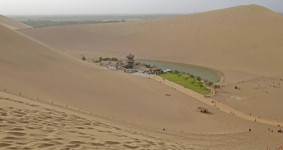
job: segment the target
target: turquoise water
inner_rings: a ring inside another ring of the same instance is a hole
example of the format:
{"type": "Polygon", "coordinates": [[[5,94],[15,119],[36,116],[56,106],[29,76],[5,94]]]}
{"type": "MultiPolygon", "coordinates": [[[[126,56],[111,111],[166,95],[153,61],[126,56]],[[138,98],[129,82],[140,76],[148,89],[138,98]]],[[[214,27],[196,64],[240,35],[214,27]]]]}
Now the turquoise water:
{"type": "Polygon", "coordinates": [[[142,63],[147,64],[154,65],[161,69],[165,69],[178,70],[178,71],[187,73],[195,76],[199,76],[203,79],[206,79],[214,83],[219,81],[220,79],[219,75],[214,71],[207,68],[192,65],[177,63],[169,62],[153,60],[138,60],[136,61],[142,63]]]}

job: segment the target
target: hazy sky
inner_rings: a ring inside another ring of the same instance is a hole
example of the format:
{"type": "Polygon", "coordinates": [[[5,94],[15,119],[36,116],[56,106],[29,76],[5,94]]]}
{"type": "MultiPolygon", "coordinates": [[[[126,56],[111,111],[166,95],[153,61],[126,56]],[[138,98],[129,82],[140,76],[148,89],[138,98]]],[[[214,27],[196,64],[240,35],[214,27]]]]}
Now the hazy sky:
{"type": "Polygon", "coordinates": [[[7,15],[17,15],[36,14],[40,15],[45,14],[161,14],[184,13],[191,13],[204,11],[228,7],[239,5],[250,4],[257,4],[262,5],[271,9],[278,12],[283,12],[283,0],[0,0],[0,14],[7,15]]]}

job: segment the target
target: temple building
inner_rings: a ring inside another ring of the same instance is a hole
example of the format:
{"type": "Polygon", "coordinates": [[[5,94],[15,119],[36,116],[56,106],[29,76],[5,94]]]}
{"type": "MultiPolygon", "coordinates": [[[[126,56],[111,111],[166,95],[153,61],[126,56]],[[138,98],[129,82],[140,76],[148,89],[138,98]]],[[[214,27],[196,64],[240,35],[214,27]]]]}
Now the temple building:
{"type": "MultiPolygon", "coordinates": [[[[154,66],[139,63],[135,64],[134,55],[130,53],[130,54],[125,57],[127,58],[126,62],[118,59],[113,60],[111,59],[105,59],[104,61],[100,61],[100,66],[105,67],[111,70],[123,71],[127,73],[136,73],[136,72],[140,73],[151,74],[155,74],[162,73],[162,70],[158,68],[159,67],[152,65],[154,66]]],[[[170,69],[169,71],[171,71],[170,69]]]]}
{"type": "Polygon", "coordinates": [[[127,66],[132,67],[134,66],[134,58],[135,56],[130,53],[130,54],[125,57],[128,59],[127,62],[127,66]]]}

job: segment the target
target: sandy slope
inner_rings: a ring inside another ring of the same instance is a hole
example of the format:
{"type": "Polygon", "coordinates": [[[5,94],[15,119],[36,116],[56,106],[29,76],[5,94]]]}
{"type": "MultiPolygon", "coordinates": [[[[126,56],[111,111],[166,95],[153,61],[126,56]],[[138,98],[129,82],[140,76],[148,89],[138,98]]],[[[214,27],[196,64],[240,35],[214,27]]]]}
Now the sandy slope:
{"type": "Polygon", "coordinates": [[[0,92],[0,101],[1,105],[0,112],[0,149],[59,149],[127,149],[186,149],[201,150],[210,149],[214,150],[241,149],[263,149],[267,147],[274,149],[282,145],[282,136],[274,131],[279,128],[269,127],[273,132],[265,130],[267,127],[255,124],[250,126],[254,130],[251,132],[243,132],[232,134],[189,134],[181,132],[163,131],[149,128],[139,125],[138,126],[103,118],[90,114],[67,108],[61,107],[55,104],[49,104],[38,101],[28,99],[2,92],[0,92]]]}
{"type": "Polygon", "coordinates": [[[219,101],[232,106],[237,109],[255,115],[262,117],[272,118],[273,119],[283,121],[283,109],[282,111],[283,102],[282,98],[283,94],[282,83],[283,85],[283,77],[282,76],[278,77],[261,77],[247,81],[242,82],[234,84],[230,84],[223,87],[214,98],[219,101]],[[236,85],[240,90],[235,89],[236,85]]]}
{"type": "Polygon", "coordinates": [[[162,19],[122,23],[91,25],[80,25],[53,27],[25,30],[20,31],[55,48],[61,50],[70,50],[80,52],[85,52],[106,53],[114,55],[123,56],[129,52],[135,53],[138,58],[157,59],[200,65],[217,69],[225,73],[226,81],[238,81],[234,78],[240,75],[242,79],[246,79],[253,75],[278,75],[283,73],[282,69],[283,65],[281,56],[283,55],[283,45],[282,41],[283,33],[283,17],[280,15],[266,8],[255,5],[247,5],[208,12],[162,19]],[[242,76],[242,72],[250,74],[247,76],[242,76]]]}
{"type": "Polygon", "coordinates": [[[234,132],[241,131],[240,126],[242,122],[238,123],[229,116],[221,113],[214,108],[210,108],[214,115],[210,116],[200,114],[196,109],[200,106],[205,105],[186,95],[150,79],[106,70],[102,69],[97,66],[69,56],[51,49],[31,40],[12,30],[4,27],[0,27],[0,34],[5,36],[0,36],[0,65],[1,69],[0,76],[0,89],[6,89],[10,92],[33,98],[83,110],[107,117],[134,123],[146,125],[162,129],[166,128],[174,130],[190,132],[209,132],[216,133],[229,131],[234,132]],[[233,126],[221,121],[228,119],[235,123],[233,126]],[[169,98],[166,94],[172,95],[169,98]],[[210,125],[205,123],[210,121],[210,125]]]}
{"type": "MultiPolygon", "coordinates": [[[[25,146],[31,149],[38,148],[83,148],[90,149],[105,146],[100,149],[123,148],[134,148],[141,149],[150,144],[150,148],[163,149],[164,147],[180,149],[188,148],[203,149],[261,149],[267,146],[274,148],[280,145],[283,138],[281,134],[268,131],[267,129],[277,130],[278,128],[262,125],[256,122],[242,120],[222,112],[172,88],[154,80],[106,70],[72,57],[43,45],[13,30],[0,25],[0,88],[14,94],[30,98],[24,99],[1,92],[1,120],[0,136],[1,140],[0,147],[5,149],[9,147],[24,148],[25,146]],[[97,122],[97,117],[93,118],[72,111],[65,112],[69,108],[113,119],[113,122],[97,122]],[[197,111],[198,106],[206,107],[211,111],[211,115],[202,114],[197,111]],[[60,109],[51,105],[48,110],[49,105],[41,102],[46,102],[55,105],[61,105],[60,109]],[[144,130],[139,128],[155,130],[142,134],[144,130]],[[163,127],[167,133],[157,134],[156,131],[162,132],[163,127]],[[118,129],[114,128],[115,124],[119,124],[118,129]],[[36,100],[40,102],[29,101],[30,99],[36,100]],[[250,127],[253,132],[247,132],[250,127]],[[20,138],[20,143],[16,140],[20,138]]],[[[85,25],[89,29],[110,29],[100,33],[112,35],[118,34],[111,39],[107,36],[100,35],[101,42],[109,42],[110,47],[116,41],[122,50],[123,40],[118,33],[125,31],[124,34],[129,34],[139,22],[130,22],[128,26],[122,27],[126,24],[118,24],[116,29],[113,24],[93,26],[85,25]]],[[[174,24],[174,19],[168,23],[165,19],[150,21],[151,25],[146,26],[147,22],[142,22],[144,29],[153,29],[152,38],[162,33],[159,28],[166,24],[174,24]],[[157,22],[165,22],[160,24],[157,22]]],[[[69,33],[74,40],[79,36],[88,48],[88,42],[93,42],[92,36],[81,34],[80,30],[72,30],[76,32],[67,33],[73,28],[79,28],[84,26],[71,26],[65,28],[66,38],[69,33]],[[91,39],[90,41],[84,41],[84,38],[91,39]]],[[[168,49],[163,53],[159,53],[156,57],[166,56],[169,60],[179,59],[184,62],[186,54],[179,57],[168,49]]],[[[256,6],[243,6],[232,9],[237,12],[236,10],[249,8],[252,12],[266,9],[256,6]]],[[[259,16],[271,15],[273,19],[277,21],[279,17],[267,10],[259,16]]],[[[140,51],[140,56],[151,58],[147,49],[144,52],[140,51]]],[[[152,46],[147,38],[138,40],[144,42],[145,46],[152,46]]],[[[66,42],[63,38],[57,40],[70,46],[73,45],[72,41],[66,42]]],[[[264,68],[254,68],[253,73],[260,73],[264,68]]],[[[271,70],[270,74],[274,75],[281,72],[271,70]]],[[[134,47],[134,38],[123,39],[130,40],[134,47]]],[[[141,31],[146,36],[150,33],[141,31]]],[[[156,43],[157,49],[161,44],[156,43]]],[[[46,32],[45,36],[53,32],[46,32]]],[[[152,54],[158,54],[154,50],[152,54]]],[[[217,67],[216,63],[211,65],[217,67]]],[[[101,47],[106,46],[101,43],[101,47]]],[[[250,67],[245,67],[242,71],[250,67]]],[[[257,13],[251,15],[257,16],[257,13]]],[[[121,51],[120,55],[125,53],[121,51]]]]}
{"type": "MultiPolygon", "coordinates": [[[[203,96],[203,95],[186,88],[168,80],[164,80],[164,79],[156,75],[154,75],[150,78],[157,80],[157,81],[169,86],[196,99],[208,105],[215,107],[221,111],[246,120],[253,121],[264,124],[274,126],[283,126],[283,121],[272,119],[273,117],[269,116],[269,118],[264,118],[261,116],[254,116],[254,114],[248,113],[244,113],[248,111],[240,111],[225,104],[220,101],[216,101],[212,98],[203,96]]],[[[278,117],[282,117],[281,113],[279,113],[273,110],[269,112],[263,111],[262,114],[272,113],[278,117]]],[[[223,96],[219,96],[224,99],[225,99],[230,100],[234,98],[240,101],[244,99],[239,96],[231,96],[230,99],[226,98],[223,98],[223,96]]],[[[264,104],[268,104],[273,103],[269,101],[264,104]]],[[[253,93],[252,93],[249,95],[257,95],[253,93]]],[[[277,103],[277,106],[281,106],[280,104],[277,103]]],[[[264,108],[259,109],[264,111],[264,108]]],[[[262,107],[265,105],[258,105],[262,107]]],[[[239,108],[246,108],[243,106],[239,108]]],[[[277,92],[275,93],[279,94],[281,93],[277,92]]],[[[247,93],[246,93],[242,95],[247,95],[247,93]]],[[[217,98],[219,95],[221,94],[217,94],[217,98]]],[[[256,112],[257,115],[260,112],[256,112]]],[[[271,109],[269,110],[273,109],[275,108],[269,108],[271,109]]],[[[267,93],[265,92],[265,94],[269,94],[267,93]]]]}
{"type": "Polygon", "coordinates": [[[78,114],[74,110],[68,109],[64,109],[54,106],[47,105],[42,103],[33,101],[5,93],[0,93],[0,99],[1,105],[0,112],[1,116],[0,121],[0,149],[79,149],[139,149],[143,148],[152,149],[163,149],[167,148],[176,149],[185,149],[194,148],[201,149],[196,146],[191,146],[187,143],[182,142],[181,140],[169,141],[170,137],[159,137],[157,133],[151,134],[128,127],[126,128],[122,126],[106,120],[100,119],[94,116],[78,114]]]}
{"type": "Polygon", "coordinates": [[[0,15],[0,24],[1,24],[8,27],[12,29],[23,29],[32,28],[32,27],[17,21],[11,19],[7,17],[0,15]]]}
{"type": "MultiPolygon", "coordinates": [[[[23,30],[22,32],[51,46],[61,50],[70,51],[67,53],[77,52],[93,58],[100,56],[119,56],[123,57],[129,52],[133,52],[138,58],[157,59],[194,64],[212,68],[221,71],[224,75],[225,79],[223,84],[227,86],[220,91],[216,99],[222,102],[238,109],[246,113],[251,113],[255,115],[282,121],[282,116],[283,110],[281,107],[283,102],[281,99],[282,88],[269,88],[270,92],[266,95],[264,90],[252,90],[262,83],[257,78],[264,76],[269,80],[273,80],[273,77],[283,75],[283,64],[282,60],[283,52],[283,17],[280,15],[266,8],[255,5],[247,5],[208,12],[161,19],[123,23],[92,25],[80,25],[23,30]],[[242,87],[243,91],[236,91],[233,89],[236,84],[242,87]],[[239,81],[245,81],[244,84],[239,81]]],[[[271,82],[268,84],[276,84],[271,82]]]]}

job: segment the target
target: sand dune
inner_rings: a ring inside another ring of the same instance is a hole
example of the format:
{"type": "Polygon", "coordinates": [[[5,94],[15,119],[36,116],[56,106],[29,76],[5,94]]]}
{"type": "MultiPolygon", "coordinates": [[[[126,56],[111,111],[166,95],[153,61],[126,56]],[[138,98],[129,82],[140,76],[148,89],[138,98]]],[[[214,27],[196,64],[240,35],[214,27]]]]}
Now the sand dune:
{"type": "Polygon", "coordinates": [[[86,117],[66,109],[61,109],[25,99],[7,94],[1,93],[0,99],[1,105],[0,112],[1,116],[0,125],[1,126],[0,131],[0,149],[78,149],[140,149],[144,148],[149,149],[191,149],[189,148],[201,149],[197,147],[177,140],[170,142],[168,138],[164,137],[160,137],[156,135],[147,133],[143,131],[138,131],[132,128],[128,128],[122,127],[98,118],[90,116],[86,117]]]}
{"type": "Polygon", "coordinates": [[[73,109],[61,107],[57,105],[48,104],[37,101],[24,98],[6,93],[0,92],[0,101],[1,105],[0,112],[1,116],[0,121],[0,149],[71,149],[181,149],[203,150],[206,149],[218,150],[235,149],[262,149],[268,147],[274,149],[281,145],[282,134],[274,133],[279,128],[270,127],[270,131],[264,130],[269,127],[260,127],[257,124],[249,126],[254,130],[251,132],[246,132],[223,134],[190,134],[181,132],[163,131],[145,127],[140,125],[136,126],[99,117],[95,115],[83,113],[73,109]],[[271,130],[275,131],[272,133],[271,130]]]}
{"type": "Polygon", "coordinates": [[[226,85],[228,86],[223,87],[221,91],[219,91],[215,98],[219,101],[232,106],[237,109],[248,113],[255,114],[258,116],[263,117],[271,118],[273,119],[282,121],[283,119],[282,113],[283,113],[282,107],[283,103],[282,97],[283,91],[282,87],[283,81],[283,77],[281,76],[279,77],[261,77],[246,81],[238,83],[232,84],[226,85]],[[236,85],[240,90],[235,89],[236,85]]]}
{"type": "Polygon", "coordinates": [[[129,52],[133,52],[138,58],[157,59],[199,65],[211,68],[218,70],[224,74],[224,81],[223,85],[227,85],[220,91],[218,91],[217,99],[230,106],[238,109],[246,113],[251,113],[256,116],[260,116],[283,121],[281,115],[283,113],[281,108],[282,102],[280,95],[282,88],[268,88],[268,94],[265,94],[266,90],[253,90],[254,87],[258,86],[260,81],[255,79],[263,76],[271,81],[274,77],[283,75],[283,62],[281,57],[283,56],[283,46],[282,42],[283,36],[283,17],[280,15],[264,7],[256,5],[248,5],[201,13],[154,20],[110,24],[90,25],[77,25],[58,27],[51,27],[35,29],[21,30],[21,32],[45,43],[59,50],[64,50],[73,53],[84,54],[91,58],[101,56],[118,56],[123,57],[129,52]],[[242,87],[243,91],[236,91],[233,89],[236,84],[242,87]],[[245,84],[240,82],[245,80],[245,84]],[[237,100],[238,97],[243,100],[237,100]]]}
{"type": "MultiPolygon", "coordinates": [[[[254,114],[248,113],[244,113],[248,111],[240,111],[236,109],[222,103],[218,100],[219,101],[216,101],[212,98],[208,97],[204,97],[203,95],[193,91],[185,88],[173,82],[166,80],[162,80],[164,79],[160,77],[155,75],[150,77],[164,84],[174,88],[179,91],[197,99],[198,100],[206,104],[217,108],[222,111],[226,113],[231,114],[242,119],[248,120],[251,121],[255,121],[256,119],[256,122],[268,125],[275,126],[283,126],[283,121],[272,119],[274,116],[279,117],[283,117],[279,114],[282,112],[274,111],[274,108],[270,107],[270,111],[272,109],[273,111],[267,113],[272,113],[273,115],[272,117],[270,114],[268,119],[261,116],[255,116],[254,114]]],[[[234,95],[229,98],[221,96],[220,97],[227,101],[232,100],[232,102],[234,98],[240,101],[244,99],[239,96],[234,95]]],[[[265,110],[264,106],[268,104],[269,105],[273,106],[278,106],[278,103],[275,105],[269,99],[269,101],[264,104],[265,105],[260,104],[258,107],[262,106],[262,108],[256,110],[265,110]]],[[[261,113],[265,115],[268,114],[264,111],[260,111],[263,112],[261,113]]],[[[253,93],[249,95],[257,95],[253,93]]],[[[245,106],[243,106],[239,108],[245,108],[245,106]]],[[[258,115],[259,112],[254,113],[258,115]]],[[[235,94],[235,92],[231,92],[231,93],[235,94]]],[[[246,92],[244,95],[247,96],[246,92]]],[[[279,107],[281,106],[280,103],[279,103],[279,107]]],[[[281,110],[277,108],[276,110],[281,110]]],[[[276,99],[275,102],[278,102],[276,99]]],[[[254,111],[249,111],[252,112],[256,112],[254,111]]],[[[216,95],[219,96],[220,94],[216,95]]],[[[247,107],[250,108],[252,107],[247,107]]]]}
{"type": "Polygon", "coordinates": [[[215,120],[216,118],[231,119],[231,116],[223,114],[216,109],[211,107],[214,115],[210,117],[199,113],[195,108],[205,105],[190,97],[162,84],[143,77],[139,77],[102,69],[97,66],[69,56],[44,46],[10,29],[4,27],[0,27],[0,31],[1,35],[7,35],[0,37],[1,46],[0,55],[0,62],[1,70],[0,75],[1,89],[16,94],[42,100],[48,102],[83,110],[107,117],[150,126],[160,128],[169,128],[173,130],[180,130],[192,132],[208,132],[241,131],[239,127],[229,125],[225,123],[215,120]],[[166,96],[168,92],[171,96],[170,97],[166,96]],[[210,124],[205,124],[208,120],[210,124]]]}
{"type": "Polygon", "coordinates": [[[231,71],[237,71],[240,77],[243,72],[250,75],[266,75],[270,76],[282,74],[282,57],[283,53],[282,49],[283,25],[283,17],[280,15],[264,7],[256,5],[247,5],[208,12],[154,20],[120,23],[92,25],[78,25],[42,28],[26,30],[20,31],[51,46],[59,50],[94,53],[105,53],[112,55],[123,56],[130,51],[140,58],[157,59],[200,65],[220,70],[225,74],[226,80],[236,81],[231,71]]]}
{"type": "MultiPolygon", "coordinates": [[[[273,127],[254,122],[244,120],[220,111],[185,94],[152,79],[106,70],[95,65],[70,56],[49,47],[54,47],[60,50],[70,50],[106,53],[113,55],[124,56],[129,51],[134,52],[139,57],[176,61],[201,65],[218,69],[226,74],[228,69],[244,72],[244,77],[248,73],[259,75],[280,75],[282,70],[278,69],[282,64],[279,58],[281,53],[280,49],[282,45],[280,44],[282,17],[271,11],[261,7],[252,5],[253,6],[243,6],[205,13],[158,20],[100,25],[84,25],[60,27],[54,27],[20,31],[35,38],[48,45],[47,46],[5,26],[0,25],[0,89],[6,92],[0,92],[1,113],[0,117],[0,149],[69,149],[184,149],[262,149],[268,146],[274,149],[282,144],[283,135],[275,132],[281,127],[273,127]],[[211,114],[203,114],[196,111],[199,106],[208,108],[211,114]],[[242,36],[245,32],[248,36],[242,36]],[[252,132],[247,131],[252,128],[252,132]]],[[[228,84],[221,92],[228,94],[233,86],[228,84]]],[[[266,113],[267,118],[281,110],[275,109],[271,114],[266,113]]],[[[248,110],[243,107],[243,111],[248,110]]]]}
{"type": "Polygon", "coordinates": [[[11,19],[7,17],[0,15],[0,24],[1,24],[8,27],[12,29],[23,29],[32,28],[32,27],[17,21],[11,19]]]}

